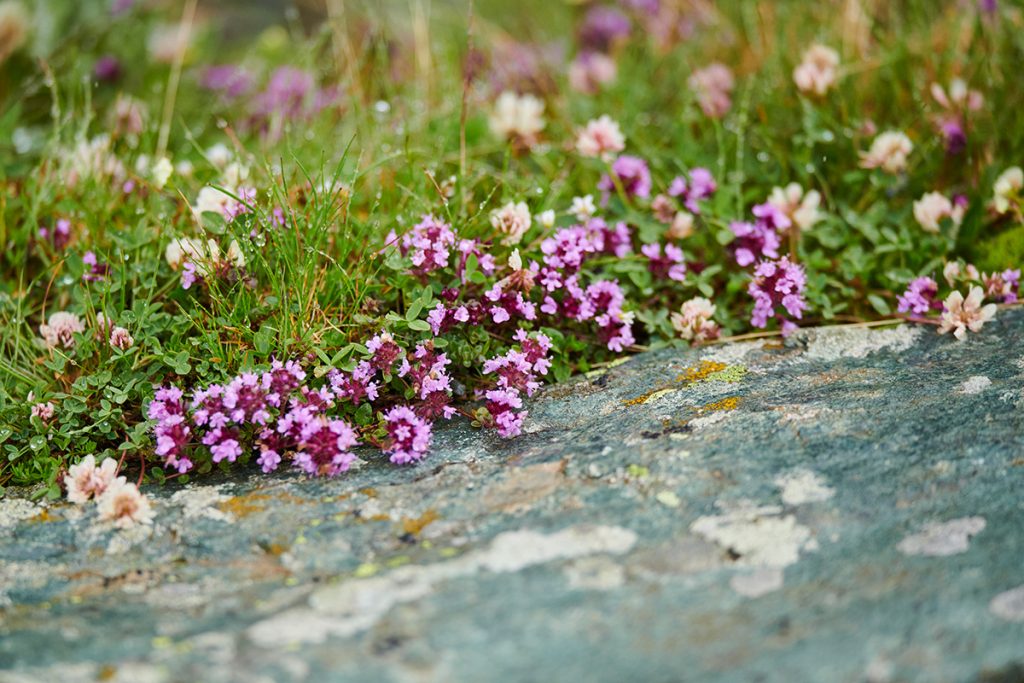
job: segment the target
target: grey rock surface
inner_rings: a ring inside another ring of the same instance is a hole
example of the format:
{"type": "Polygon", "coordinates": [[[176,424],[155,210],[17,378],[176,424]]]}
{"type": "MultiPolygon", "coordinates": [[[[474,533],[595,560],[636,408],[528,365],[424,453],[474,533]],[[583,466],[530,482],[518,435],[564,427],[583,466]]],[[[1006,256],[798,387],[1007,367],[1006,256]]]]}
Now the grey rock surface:
{"type": "Polygon", "coordinates": [[[458,422],[437,432],[431,459],[414,468],[396,468],[374,460],[334,481],[240,473],[237,478],[149,490],[159,514],[153,527],[119,532],[97,523],[93,507],[35,503],[10,495],[0,501],[0,682],[26,681],[591,681],[1021,681],[1024,670],[1024,313],[1005,310],[979,334],[961,343],[925,327],[843,328],[802,332],[782,344],[775,340],[642,355],[589,377],[549,389],[531,404],[526,435],[506,442],[458,422]]]}

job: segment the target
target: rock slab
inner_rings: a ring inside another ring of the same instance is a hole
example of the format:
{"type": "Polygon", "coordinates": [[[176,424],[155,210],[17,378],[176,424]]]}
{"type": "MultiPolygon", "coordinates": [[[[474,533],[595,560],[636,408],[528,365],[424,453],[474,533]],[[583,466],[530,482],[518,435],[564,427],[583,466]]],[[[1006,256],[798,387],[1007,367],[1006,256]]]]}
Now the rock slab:
{"type": "Polygon", "coordinates": [[[97,523],[92,507],[34,503],[13,493],[0,501],[0,682],[541,681],[1021,681],[1024,669],[1024,311],[1005,311],[980,334],[960,343],[929,328],[837,328],[802,332],[788,339],[649,353],[549,390],[531,403],[526,435],[504,442],[457,421],[437,433],[431,459],[415,468],[395,468],[375,460],[336,480],[252,475],[150,491],[159,514],[154,527],[119,532],[97,523]]]}

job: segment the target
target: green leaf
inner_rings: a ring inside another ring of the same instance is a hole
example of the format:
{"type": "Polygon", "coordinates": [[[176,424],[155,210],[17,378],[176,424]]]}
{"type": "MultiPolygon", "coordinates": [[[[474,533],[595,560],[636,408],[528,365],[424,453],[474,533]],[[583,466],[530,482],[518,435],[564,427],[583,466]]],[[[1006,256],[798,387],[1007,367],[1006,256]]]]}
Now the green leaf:
{"type": "Polygon", "coordinates": [[[410,322],[418,320],[424,306],[422,298],[413,302],[406,311],[405,319],[410,322]]]}
{"type": "Polygon", "coordinates": [[[880,315],[887,316],[891,314],[891,309],[887,301],[877,294],[869,294],[867,297],[872,306],[880,315]]]}

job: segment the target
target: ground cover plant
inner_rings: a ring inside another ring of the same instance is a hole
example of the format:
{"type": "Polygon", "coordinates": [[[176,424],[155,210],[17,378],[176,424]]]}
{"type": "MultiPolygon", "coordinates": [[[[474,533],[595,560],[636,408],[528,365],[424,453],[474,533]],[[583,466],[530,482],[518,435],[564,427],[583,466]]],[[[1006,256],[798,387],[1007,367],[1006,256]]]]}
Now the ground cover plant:
{"type": "Polygon", "coordinates": [[[541,387],[639,350],[791,333],[800,326],[906,320],[932,325],[956,344],[1017,301],[1024,248],[1024,128],[1016,66],[1024,61],[1024,13],[1010,2],[607,0],[569,4],[488,2],[322,3],[268,5],[130,0],[26,3],[0,1],[0,139],[2,274],[0,281],[0,486],[36,484],[40,495],[98,501],[101,517],[121,526],[150,521],[152,512],[136,485],[237,467],[337,476],[364,459],[411,465],[428,456],[433,430],[459,415],[500,438],[517,436],[529,414],[524,400],[541,387]]]}

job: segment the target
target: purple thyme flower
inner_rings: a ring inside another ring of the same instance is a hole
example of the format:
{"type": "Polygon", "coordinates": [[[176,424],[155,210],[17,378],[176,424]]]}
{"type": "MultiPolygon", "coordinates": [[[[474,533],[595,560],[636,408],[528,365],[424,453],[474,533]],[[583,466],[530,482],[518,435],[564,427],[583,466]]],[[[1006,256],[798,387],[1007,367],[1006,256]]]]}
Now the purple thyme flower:
{"type": "MultiPolygon", "coordinates": [[[[628,155],[621,155],[614,162],[611,169],[628,197],[645,198],[649,197],[651,188],[651,179],[647,163],[639,157],[628,155]]],[[[598,187],[604,194],[603,202],[607,202],[609,195],[616,190],[616,183],[609,175],[605,175],[599,180],[598,187]]]]}
{"type": "Polygon", "coordinates": [[[708,169],[697,167],[689,172],[688,177],[680,176],[673,179],[667,191],[670,196],[680,198],[688,212],[695,214],[700,214],[700,206],[698,202],[711,197],[717,191],[717,185],[712,174],[708,169]]]}
{"type": "Polygon", "coordinates": [[[630,227],[624,222],[618,222],[613,226],[609,226],[602,218],[591,218],[586,224],[587,235],[598,253],[613,255],[621,258],[629,254],[632,249],[630,227]]]}
{"type": "Polygon", "coordinates": [[[630,19],[624,14],[615,8],[604,6],[593,6],[586,14],[579,28],[579,42],[582,49],[607,53],[614,43],[628,37],[631,30],[630,19]]]}
{"type": "Polygon", "coordinates": [[[923,315],[932,310],[942,310],[942,302],[937,299],[938,291],[938,285],[931,277],[923,276],[912,281],[904,294],[898,297],[898,312],[904,313],[911,312],[918,315],[923,315]]]}
{"type": "Polygon", "coordinates": [[[120,78],[122,71],[120,62],[115,56],[107,54],[100,57],[95,63],[93,72],[96,79],[102,82],[110,82],[115,81],[120,78]]]}
{"type": "Polygon", "coordinates": [[[204,89],[220,93],[226,100],[233,100],[247,93],[253,85],[252,75],[242,67],[228,64],[229,65],[218,65],[207,67],[203,72],[200,78],[200,84],[204,89]]]}
{"type": "Polygon", "coordinates": [[[553,237],[545,239],[541,245],[544,263],[552,268],[561,269],[571,273],[578,271],[583,262],[589,255],[598,251],[597,246],[586,229],[578,225],[559,229],[553,237]]]}
{"type": "Polygon", "coordinates": [[[514,437],[521,433],[522,424],[528,413],[526,410],[515,412],[522,407],[522,400],[518,392],[514,389],[495,389],[485,392],[486,402],[485,406],[494,421],[499,436],[506,438],[514,437]]]}
{"type": "Polygon", "coordinates": [[[662,255],[662,246],[658,243],[652,243],[641,246],[641,252],[649,259],[648,266],[651,273],[658,279],[668,278],[680,282],[685,279],[686,268],[682,250],[674,244],[666,244],[664,248],[664,255],[662,255]]]}
{"type": "MultiPolygon", "coordinates": [[[[424,277],[431,272],[448,266],[451,249],[455,244],[456,236],[450,225],[431,215],[424,215],[420,222],[401,238],[399,249],[403,256],[409,255],[413,266],[412,273],[424,277]]],[[[393,245],[398,239],[390,234],[386,242],[393,245]]]]}
{"type": "Polygon", "coordinates": [[[419,461],[425,457],[428,451],[432,436],[431,423],[417,416],[413,410],[406,406],[395,406],[385,413],[384,417],[389,438],[389,442],[384,451],[391,454],[390,460],[394,464],[407,464],[419,461]]]}
{"type": "Polygon", "coordinates": [[[745,267],[751,264],[760,257],[778,258],[779,238],[775,231],[762,223],[753,224],[748,222],[734,221],[730,224],[730,229],[736,236],[729,246],[738,265],[745,267]]]}
{"type": "Polygon", "coordinates": [[[298,450],[295,455],[295,465],[308,474],[332,477],[348,470],[355,461],[357,457],[349,451],[358,444],[355,432],[345,421],[338,419],[330,419],[321,415],[306,422],[301,429],[301,439],[298,450]]]}
{"type": "MultiPolygon", "coordinates": [[[[775,261],[763,261],[755,268],[753,281],[748,285],[748,293],[754,298],[754,307],[751,318],[751,324],[755,327],[764,328],[769,318],[777,316],[776,307],[781,306],[792,317],[800,319],[807,306],[803,296],[806,279],[803,269],[800,265],[791,263],[787,256],[775,261]]],[[[783,334],[788,334],[796,329],[797,325],[779,314],[782,325],[783,334]]]]}

